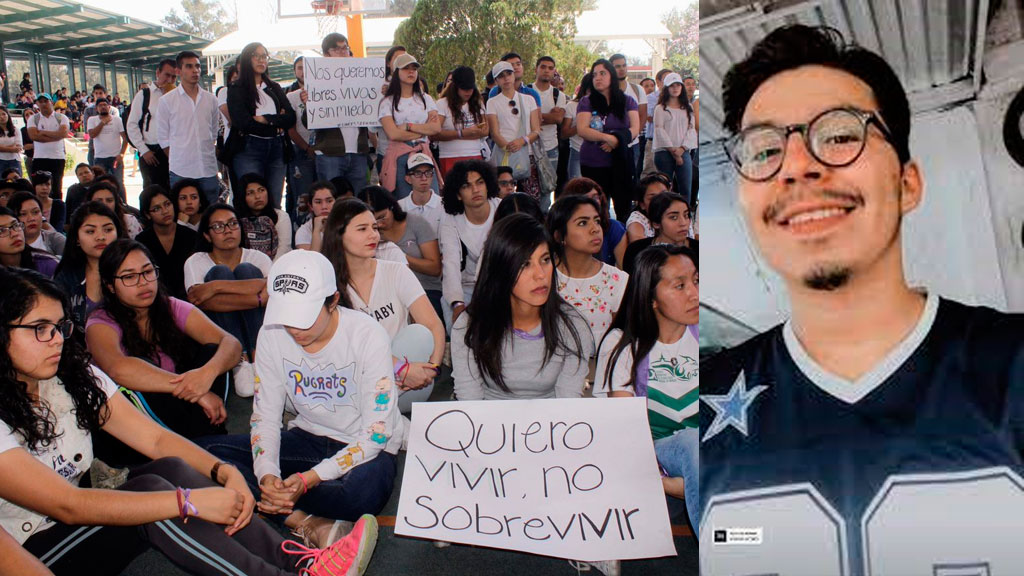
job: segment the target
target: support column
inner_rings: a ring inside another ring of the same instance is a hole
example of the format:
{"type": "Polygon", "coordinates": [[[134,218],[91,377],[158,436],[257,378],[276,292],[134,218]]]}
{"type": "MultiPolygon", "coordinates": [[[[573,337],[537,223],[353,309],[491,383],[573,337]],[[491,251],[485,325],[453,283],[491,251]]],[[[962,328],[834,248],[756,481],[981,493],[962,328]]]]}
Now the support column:
{"type": "MultiPolygon", "coordinates": [[[[7,75],[6,55],[2,41],[0,44],[0,71],[6,79],[2,92],[0,95],[4,104],[10,102],[10,84],[13,80],[7,75]]],[[[20,79],[14,79],[13,82],[20,82],[20,79]]]]}
{"type": "Polygon", "coordinates": [[[73,59],[69,56],[67,59],[67,69],[69,81],[69,85],[68,90],[70,95],[77,91],[76,82],[74,75],[73,59]]]}
{"type": "MultiPolygon", "coordinates": [[[[30,79],[37,92],[41,90],[41,81],[39,74],[35,53],[29,50],[28,55],[30,79]]],[[[20,83],[21,79],[19,77],[18,82],[20,83]]]]}
{"type": "Polygon", "coordinates": [[[53,88],[51,79],[48,54],[44,53],[43,52],[42,57],[43,78],[45,79],[45,85],[48,92],[52,94],[53,88]]]}
{"type": "Polygon", "coordinates": [[[81,82],[82,90],[87,92],[89,88],[87,83],[86,68],[86,62],[84,58],[79,58],[79,71],[81,82]]]}
{"type": "Polygon", "coordinates": [[[112,99],[113,94],[117,93],[117,65],[116,61],[111,62],[111,84],[109,87],[108,93],[112,99]]]}

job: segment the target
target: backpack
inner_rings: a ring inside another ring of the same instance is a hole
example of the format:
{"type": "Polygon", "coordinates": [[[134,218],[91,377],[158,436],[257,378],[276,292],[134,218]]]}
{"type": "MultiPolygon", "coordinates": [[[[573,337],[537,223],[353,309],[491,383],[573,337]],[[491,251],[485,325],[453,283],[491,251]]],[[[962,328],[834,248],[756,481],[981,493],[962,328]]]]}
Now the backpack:
{"type": "MultiPolygon", "coordinates": [[[[148,86],[142,90],[142,108],[138,123],[139,130],[143,133],[148,129],[152,116],[149,110],[150,104],[151,90],[148,86]]],[[[128,112],[122,116],[125,127],[125,131],[126,137],[131,145],[138,150],[142,150],[140,154],[146,151],[145,142],[136,143],[131,140],[130,132],[127,130],[128,112]],[[142,146],[140,149],[140,143],[142,146]]],[[[135,106],[134,101],[131,106],[135,106]]]]}

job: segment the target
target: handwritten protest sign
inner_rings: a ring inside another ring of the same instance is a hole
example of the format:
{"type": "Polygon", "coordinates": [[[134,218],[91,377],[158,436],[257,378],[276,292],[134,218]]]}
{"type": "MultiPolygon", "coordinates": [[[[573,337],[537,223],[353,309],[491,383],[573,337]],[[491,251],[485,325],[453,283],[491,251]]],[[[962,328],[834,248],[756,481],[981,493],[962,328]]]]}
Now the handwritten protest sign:
{"type": "Polygon", "coordinates": [[[384,58],[339,58],[309,57],[303,59],[305,71],[305,85],[308,96],[306,107],[308,128],[313,129],[340,127],[359,127],[379,125],[377,114],[377,105],[384,80],[384,58]]]}
{"type": "Polygon", "coordinates": [[[395,532],[401,535],[524,551],[538,554],[589,561],[659,557],[675,554],[664,493],[657,467],[643,398],[608,400],[580,399],[415,403],[395,532]]]}

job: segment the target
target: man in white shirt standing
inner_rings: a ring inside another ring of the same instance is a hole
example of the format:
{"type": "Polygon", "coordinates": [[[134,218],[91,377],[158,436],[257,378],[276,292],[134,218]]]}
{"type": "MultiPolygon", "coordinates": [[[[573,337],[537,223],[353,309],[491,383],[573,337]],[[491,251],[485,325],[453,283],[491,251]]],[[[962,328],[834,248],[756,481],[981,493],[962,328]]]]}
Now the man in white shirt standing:
{"type": "Polygon", "coordinates": [[[185,51],[179,54],[176,61],[181,82],[178,88],[160,98],[157,108],[158,142],[169,160],[169,183],[172,188],[180,179],[191,178],[198,180],[201,190],[211,205],[217,201],[220,193],[220,182],[217,176],[217,163],[215,148],[219,123],[219,109],[216,96],[199,86],[201,63],[198,55],[190,51],[185,51]]]}
{"type": "MultiPolygon", "coordinates": [[[[638,85],[628,81],[628,67],[626,57],[622,54],[613,54],[609,60],[615,69],[617,74],[621,90],[628,96],[633,98],[637,102],[639,118],[643,121],[647,118],[648,105],[647,104],[647,96],[643,89],[638,85]]],[[[639,150],[638,146],[640,142],[639,135],[630,144],[630,149],[633,155],[633,161],[635,166],[639,158],[639,150]]],[[[638,172],[639,168],[635,168],[633,177],[634,183],[638,180],[638,172]]]]}
{"type": "MultiPolygon", "coordinates": [[[[557,130],[565,116],[566,95],[552,85],[552,81],[556,71],[556,61],[550,56],[542,56],[537,60],[535,68],[536,78],[535,83],[530,86],[537,91],[541,99],[541,142],[551,163],[553,168],[557,166],[559,151],[557,130]]],[[[542,191],[540,201],[542,210],[546,213],[551,205],[551,194],[546,192],[542,191]]]]}
{"type": "Polygon", "coordinates": [[[97,100],[95,105],[97,114],[90,117],[86,126],[95,153],[94,164],[102,166],[121,184],[123,194],[123,156],[128,143],[125,130],[120,118],[112,113],[112,108],[108,99],[104,97],[97,100]]]}
{"type": "Polygon", "coordinates": [[[69,137],[69,130],[70,124],[66,116],[54,110],[52,98],[48,93],[40,93],[36,99],[36,104],[40,112],[30,117],[28,121],[28,134],[34,145],[34,154],[32,164],[33,171],[45,171],[51,173],[53,188],[57,193],[57,197],[62,197],[63,192],[62,181],[64,171],[65,157],[64,139],[69,137]]]}
{"type": "Polygon", "coordinates": [[[158,184],[170,190],[168,160],[158,141],[158,123],[154,122],[161,96],[174,90],[178,74],[176,61],[172,59],[164,59],[157,66],[155,80],[150,85],[142,87],[133,97],[126,128],[128,137],[139,153],[139,166],[143,180],[143,188],[153,184],[158,184]]]}

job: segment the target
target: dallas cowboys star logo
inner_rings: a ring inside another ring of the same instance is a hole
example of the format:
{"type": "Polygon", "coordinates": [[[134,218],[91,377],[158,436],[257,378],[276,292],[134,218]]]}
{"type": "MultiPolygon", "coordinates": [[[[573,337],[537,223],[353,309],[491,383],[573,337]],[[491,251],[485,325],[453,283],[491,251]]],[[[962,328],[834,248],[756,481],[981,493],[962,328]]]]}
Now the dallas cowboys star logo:
{"type": "Polygon", "coordinates": [[[765,390],[768,386],[760,385],[747,390],[744,373],[741,371],[728,393],[724,395],[701,395],[700,399],[716,412],[714,419],[704,436],[702,442],[705,442],[730,426],[735,427],[743,436],[748,436],[747,415],[747,410],[759,394],[765,390]]]}

